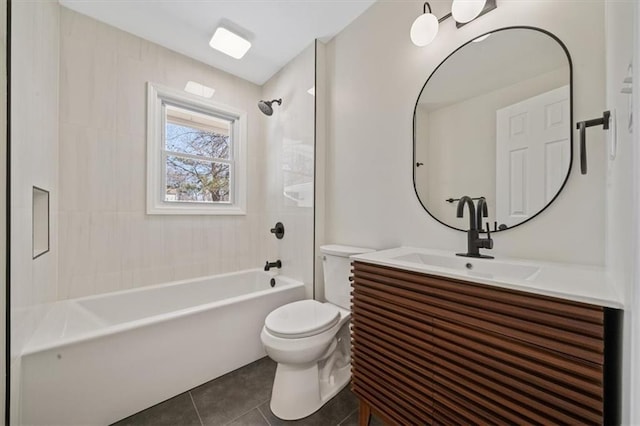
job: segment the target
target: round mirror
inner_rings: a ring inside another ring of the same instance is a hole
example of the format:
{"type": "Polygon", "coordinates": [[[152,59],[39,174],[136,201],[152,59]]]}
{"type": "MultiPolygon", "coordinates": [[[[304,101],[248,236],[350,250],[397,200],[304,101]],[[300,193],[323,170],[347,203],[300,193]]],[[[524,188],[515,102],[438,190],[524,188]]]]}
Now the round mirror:
{"type": "Polygon", "coordinates": [[[492,231],[511,228],[531,219],[551,204],[562,189],[569,175],[572,159],[572,68],[569,53],[560,40],[546,31],[528,27],[513,27],[493,31],[463,45],[446,58],[433,72],[423,87],[417,101],[414,113],[414,184],[417,196],[428,213],[441,223],[459,230],[467,230],[469,218],[456,218],[457,200],[464,195],[477,199],[484,196],[488,205],[488,222],[492,231]]]}

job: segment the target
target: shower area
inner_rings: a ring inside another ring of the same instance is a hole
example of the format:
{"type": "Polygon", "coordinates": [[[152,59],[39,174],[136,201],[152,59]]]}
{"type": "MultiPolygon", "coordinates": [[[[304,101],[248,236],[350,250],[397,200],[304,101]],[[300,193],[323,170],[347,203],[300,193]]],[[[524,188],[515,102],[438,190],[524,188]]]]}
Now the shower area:
{"type": "Polygon", "coordinates": [[[310,39],[308,48],[260,85],[237,77],[66,8],[55,2],[13,2],[11,31],[10,246],[10,357],[7,361],[10,383],[10,424],[108,424],[264,356],[259,334],[265,315],[279,305],[305,298],[323,298],[317,249],[322,242],[324,102],[322,92],[324,44],[310,39]],[[153,135],[161,134],[167,141],[176,127],[206,134],[224,148],[203,160],[200,153],[168,142],[157,149],[158,168],[154,169],[153,135]],[[150,100],[153,85],[190,102],[161,102],[159,117],[150,100]],[[208,107],[235,113],[214,115],[210,122],[201,118],[208,107]],[[278,221],[284,226],[282,239],[272,231],[278,221]],[[243,128],[223,124],[241,119],[243,128]],[[264,271],[266,262],[282,264],[264,271]]]}

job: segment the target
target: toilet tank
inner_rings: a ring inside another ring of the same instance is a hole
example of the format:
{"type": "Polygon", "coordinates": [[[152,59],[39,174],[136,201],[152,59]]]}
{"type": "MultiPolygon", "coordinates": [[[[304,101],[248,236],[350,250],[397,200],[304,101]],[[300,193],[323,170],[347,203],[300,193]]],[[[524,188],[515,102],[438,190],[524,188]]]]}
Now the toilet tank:
{"type": "Polygon", "coordinates": [[[351,288],[349,278],[351,274],[351,262],[348,256],[371,252],[375,250],[365,248],[337,245],[325,245],[320,247],[323,258],[324,286],[325,299],[329,302],[346,309],[350,309],[350,296],[351,288]]]}

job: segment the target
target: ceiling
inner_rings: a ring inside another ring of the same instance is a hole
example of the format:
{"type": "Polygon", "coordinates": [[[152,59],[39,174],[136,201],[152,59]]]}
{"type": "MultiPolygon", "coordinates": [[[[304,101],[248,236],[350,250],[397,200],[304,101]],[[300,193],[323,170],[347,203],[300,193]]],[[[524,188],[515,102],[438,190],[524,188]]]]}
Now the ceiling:
{"type": "Polygon", "coordinates": [[[83,14],[193,58],[257,84],[262,85],[287,63],[318,38],[326,42],[338,33],[376,1],[374,0],[147,0],[58,0],[62,5],[83,14]],[[252,43],[252,47],[242,59],[236,60],[209,47],[208,42],[220,24],[246,38],[252,43]]]}

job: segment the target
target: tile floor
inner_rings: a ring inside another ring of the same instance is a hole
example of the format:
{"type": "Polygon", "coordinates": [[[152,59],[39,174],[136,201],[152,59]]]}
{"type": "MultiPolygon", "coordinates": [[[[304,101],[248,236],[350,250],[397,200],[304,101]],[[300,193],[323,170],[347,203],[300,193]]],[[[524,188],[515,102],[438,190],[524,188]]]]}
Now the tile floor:
{"type": "MultiPolygon", "coordinates": [[[[274,416],[269,407],[271,388],[276,367],[273,361],[266,357],[255,362],[117,422],[113,426],[275,426],[290,424],[305,426],[356,426],[358,418],[358,405],[357,398],[347,387],[318,411],[307,418],[295,421],[283,421],[274,416]]],[[[371,426],[383,424],[377,419],[372,417],[371,426]]]]}

